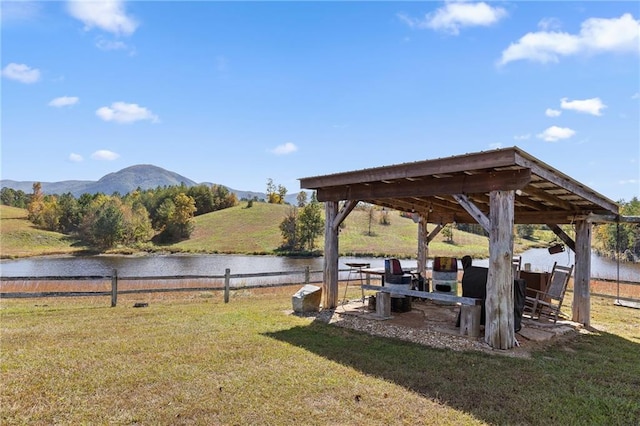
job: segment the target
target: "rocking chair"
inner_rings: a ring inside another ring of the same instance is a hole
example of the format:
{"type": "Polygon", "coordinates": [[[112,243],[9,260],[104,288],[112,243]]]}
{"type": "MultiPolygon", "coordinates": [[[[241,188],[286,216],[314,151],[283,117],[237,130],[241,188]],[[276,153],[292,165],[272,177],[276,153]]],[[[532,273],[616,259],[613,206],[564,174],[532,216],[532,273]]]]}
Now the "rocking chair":
{"type": "Polygon", "coordinates": [[[555,324],[558,318],[567,286],[573,270],[573,265],[567,267],[563,266],[559,266],[556,261],[553,267],[545,291],[530,289],[528,291],[533,292],[536,296],[527,296],[525,300],[525,306],[524,311],[530,314],[531,318],[537,317],[538,321],[543,316],[553,318],[555,324]]]}

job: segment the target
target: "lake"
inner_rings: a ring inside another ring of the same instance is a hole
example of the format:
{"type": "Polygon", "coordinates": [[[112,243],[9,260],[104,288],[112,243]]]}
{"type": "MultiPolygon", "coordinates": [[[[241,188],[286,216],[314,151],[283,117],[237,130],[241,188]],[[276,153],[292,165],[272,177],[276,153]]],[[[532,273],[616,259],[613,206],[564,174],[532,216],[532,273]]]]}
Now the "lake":
{"type": "MultiPolygon", "coordinates": [[[[57,256],[4,260],[0,260],[0,276],[12,277],[67,276],[110,275],[113,269],[117,270],[119,276],[135,277],[154,276],[199,275],[223,275],[227,267],[234,274],[289,271],[299,271],[308,266],[311,271],[321,271],[323,267],[323,258],[296,258],[272,256],[181,254],[167,255],[117,256],[104,255],[75,257],[71,256],[57,256]]],[[[555,260],[562,265],[574,264],[574,254],[569,250],[561,253],[550,255],[547,249],[530,249],[522,254],[522,264],[530,263],[533,271],[550,271],[555,260]]],[[[615,261],[592,254],[591,277],[615,280],[618,274],[618,266],[615,261]]],[[[640,282],[640,264],[620,263],[619,268],[620,280],[625,281],[640,282]]],[[[339,262],[339,269],[348,269],[347,262],[370,263],[372,267],[384,267],[384,258],[368,258],[340,257],[339,262]]],[[[402,266],[406,269],[414,269],[416,265],[415,260],[401,259],[402,266]]],[[[488,266],[488,259],[477,259],[472,263],[477,266],[488,266]]]]}

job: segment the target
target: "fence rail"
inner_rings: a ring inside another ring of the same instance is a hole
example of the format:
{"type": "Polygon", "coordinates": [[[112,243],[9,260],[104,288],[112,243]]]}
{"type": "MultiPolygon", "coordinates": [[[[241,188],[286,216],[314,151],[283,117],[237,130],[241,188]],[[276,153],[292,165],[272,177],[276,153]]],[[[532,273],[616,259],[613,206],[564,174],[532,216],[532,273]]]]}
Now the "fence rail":
{"type": "MultiPolygon", "coordinates": [[[[5,282],[16,282],[95,281],[111,281],[111,290],[79,291],[4,291],[0,291],[0,298],[10,299],[15,298],[75,297],[100,296],[111,296],[111,306],[116,306],[118,295],[151,293],[205,291],[223,291],[225,304],[229,302],[229,294],[231,290],[254,289],[258,288],[281,287],[299,284],[311,284],[322,283],[322,279],[311,279],[318,274],[323,274],[322,270],[311,270],[308,266],[304,269],[291,271],[231,274],[230,269],[226,269],[224,275],[183,275],[161,276],[120,276],[115,269],[111,275],[64,276],[10,277],[1,276],[0,280],[3,288],[5,282]],[[130,289],[119,289],[118,285],[123,282],[136,281],[187,281],[185,280],[212,281],[212,285],[200,286],[184,286],[130,289]],[[242,280],[260,278],[288,277],[290,276],[299,276],[300,280],[291,279],[284,282],[260,282],[249,284],[232,285],[231,280],[242,280]],[[223,285],[218,284],[220,280],[224,280],[223,285]]],[[[339,272],[346,272],[350,269],[344,269],[339,272]]]]}

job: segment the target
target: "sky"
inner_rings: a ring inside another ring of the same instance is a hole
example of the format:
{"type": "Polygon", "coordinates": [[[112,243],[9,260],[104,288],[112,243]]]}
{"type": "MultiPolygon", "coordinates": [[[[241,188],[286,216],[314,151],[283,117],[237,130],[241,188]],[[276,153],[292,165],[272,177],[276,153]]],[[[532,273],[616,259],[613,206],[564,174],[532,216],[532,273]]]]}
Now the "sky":
{"type": "Polygon", "coordinates": [[[296,194],[302,178],[516,146],[615,202],[640,197],[640,2],[529,1],[447,2],[280,1],[276,2],[212,1],[51,1],[37,2],[1,0],[1,178],[22,181],[97,180],[107,174],[137,164],[154,164],[198,182],[213,182],[239,190],[265,192],[268,179],[296,194]]]}

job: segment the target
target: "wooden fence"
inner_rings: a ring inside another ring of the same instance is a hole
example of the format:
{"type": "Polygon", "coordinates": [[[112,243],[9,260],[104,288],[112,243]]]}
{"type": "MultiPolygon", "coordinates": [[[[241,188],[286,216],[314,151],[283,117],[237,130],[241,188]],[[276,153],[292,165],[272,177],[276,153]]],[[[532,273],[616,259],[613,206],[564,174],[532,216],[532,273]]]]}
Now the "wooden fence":
{"type": "Polygon", "coordinates": [[[29,298],[64,297],[111,296],[111,307],[116,307],[119,294],[134,294],[168,292],[203,291],[222,291],[224,295],[224,302],[228,304],[230,291],[235,290],[310,284],[322,284],[322,271],[311,271],[308,266],[304,270],[291,271],[232,274],[230,269],[226,269],[224,275],[191,275],[169,276],[119,276],[117,270],[113,270],[111,275],[97,276],[49,276],[27,277],[0,277],[2,288],[0,298],[29,298]],[[62,282],[68,283],[76,281],[110,283],[110,289],[74,291],[68,289],[69,285],[63,285],[64,290],[48,291],[37,291],[38,285],[32,286],[31,291],[17,291],[16,288],[35,282],[41,283],[62,282]],[[142,281],[151,282],[167,281],[171,282],[178,281],[185,283],[174,287],[131,288],[127,289],[118,288],[120,282],[142,281]],[[252,279],[253,283],[232,285],[232,280],[245,280],[252,279]],[[194,286],[188,283],[207,281],[208,285],[194,286]],[[4,291],[9,283],[16,283],[11,291],[4,291]],[[278,277],[292,277],[283,281],[273,279],[278,277]],[[297,281],[294,277],[299,277],[297,281]]]}

